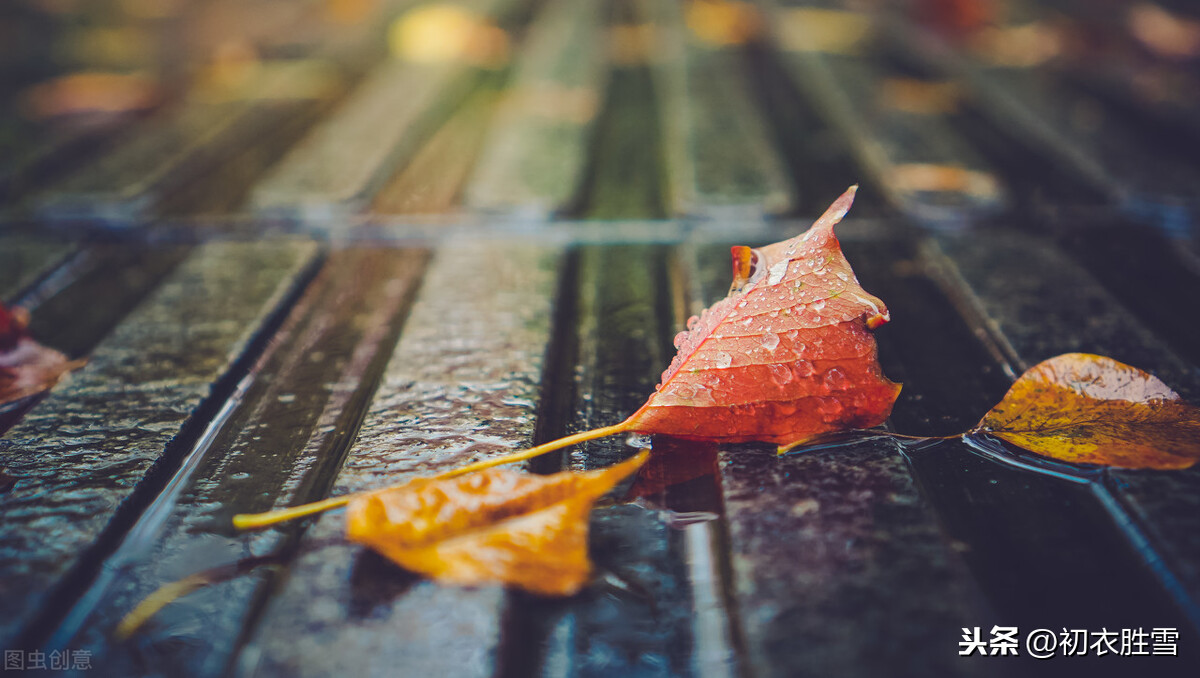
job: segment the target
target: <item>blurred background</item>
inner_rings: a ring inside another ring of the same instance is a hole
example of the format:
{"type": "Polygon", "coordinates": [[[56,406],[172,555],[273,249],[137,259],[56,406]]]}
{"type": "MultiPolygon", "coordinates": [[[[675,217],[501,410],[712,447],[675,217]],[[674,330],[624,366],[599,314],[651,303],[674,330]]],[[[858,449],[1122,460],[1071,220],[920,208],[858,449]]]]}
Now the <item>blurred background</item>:
{"type": "Polygon", "coordinates": [[[851,183],[864,183],[862,214],[900,213],[922,226],[955,228],[1001,216],[1119,214],[1150,226],[1195,252],[1194,213],[1198,193],[1200,9],[1182,0],[909,0],[903,1],[543,0],[13,0],[0,6],[0,181],[6,222],[75,223],[120,227],[182,217],[248,215],[324,229],[351,217],[399,215],[506,216],[520,220],[812,215],[851,183]]]}

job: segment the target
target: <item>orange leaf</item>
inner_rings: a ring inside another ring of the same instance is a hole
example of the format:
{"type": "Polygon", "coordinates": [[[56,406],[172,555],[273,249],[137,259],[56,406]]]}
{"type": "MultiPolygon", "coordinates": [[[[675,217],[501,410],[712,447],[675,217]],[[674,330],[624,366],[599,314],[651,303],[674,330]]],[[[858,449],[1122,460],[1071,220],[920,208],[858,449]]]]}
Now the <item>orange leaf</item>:
{"type": "Polygon", "coordinates": [[[789,448],[821,433],[874,426],[886,420],[901,387],[885,378],[878,363],[876,344],[869,331],[890,319],[882,301],[861,289],[833,231],[852,204],[856,187],[851,188],[803,235],[759,249],[733,247],[734,281],[729,295],[689,321],[689,330],[676,336],[677,355],[663,375],[662,382],[644,406],[627,420],[628,430],[723,442],[765,441],[789,448]]]}
{"type": "Polygon", "coordinates": [[[1016,381],[1000,403],[986,414],[973,433],[986,432],[1037,454],[1062,461],[1134,468],[1175,469],[1191,467],[1200,457],[1200,410],[1187,404],[1158,378],[1134,367],[1103,356],[1077,353],[1056,356],[1031,368],[1016,381]]]}
{"type": "Polygon", "coordinates": [[[403,485],[358,496],[349,501],[347,520],[347,538],[368,546],[404,567],[443,582],[471,585],[495,582],[514,585],[540,595],[570,595],[581,589],[592,569],[587,554],[588,517],[594,502],[642,465],[649,455],[644,451],[629,460],[602,470],[580,473],[567,472],[544,476],[492,469],[446,479],[416,479],[403,485]]]}
{"type": "Polygon", "coordinates": [[[18,309],[10,310],[0,304],[0,405],[7,404],[52,388],[65,374],[81,365],[81,361],[70,361],[64,354],[39,344],[29,336],[26,327],[28,323],[27,315],[18,309]]]}

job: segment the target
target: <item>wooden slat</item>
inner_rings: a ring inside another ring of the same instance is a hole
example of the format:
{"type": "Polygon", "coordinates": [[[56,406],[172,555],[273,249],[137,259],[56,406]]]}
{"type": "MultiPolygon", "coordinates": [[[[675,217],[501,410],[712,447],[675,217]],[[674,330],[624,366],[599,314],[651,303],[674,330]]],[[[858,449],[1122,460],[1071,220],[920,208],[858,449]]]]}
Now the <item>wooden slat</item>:
{"type": "MultiPolygon", "coordinates": [[[[1200,169],[1166,136],[1132,125],[1104,102],[1052,74],[1035,52],[1027,63],[1010,63],[1005,56],[984,51],[956,52],[939,40],[900,22],[888,27],[903,49],[931,70],[955,79],[968,90],[964,103],[1015,143],[1031,151],[1124,209],[1150,223],[1171,227],[1183,208],[1192,214],[1197,208],[1194,198],[1200,185],[1200,169]]],[[[1037,14],[1030,23],[1005,25],[997,29],[1015,31],[1037,29],[1037,14]]],[[[1049,49],[1045,44],[1030,49],[1049,49]]],[[[1040,27],[1048,31],[1043,18],[1040,27]]]]}
{"type": "Polygon", "coordinates": [[[189,102],[174,110],[165,111],[143,126],[134,126],[114,150],[48,190],[38,201],[37,214],[48,219],[99,221],[118,226],[132,224],[150,215],[158,204],[196,179],[215,171],[223,161],[243,153],[246,149],[315,113],[324,93],[288,92],[289,80],[310,77],[302,63],[282,73],[274,85],[283,91],[277,99],[268,91],[260,93],[258,100],[217,103],[189,102]]]}
{"type": "MultiPolygon", "coordinates": [[[[539,676],[678,675],[691,672],[693,648],[692,596],[683,559],[685,551],[684,532],[670,528],[670,514],[633,505],[619,505],[595,510],[591,523],[590,550],[601,578],[575,598],[544,605],[519,597],[514,605],[515,635],[525,643],[508,651],[516,657],[545,655],[547,661],[532,671],[539,676]]],[[[669,359],[673,329],[666,248],[649,246],[585,247],[572,268],[579,273],[574,318],[577,342],[564,373],[574,375],[576,389],[561,429],[550,432],[551,436],[618,423],[634,411],[652,391],[669,359]]],[[[559,464],[547,459],[546,471],[565,467],[578,470],[606,467],[637,452],[619,436],[584,444],[564,451],[559,464]]]]}
{"type": "MultiPolygon", "coordinates": [[[[1022,237],[978,234],[969,241],[946,240],[930,246],[926,255],[967,291],[963,302],[978,311],[1016,372],[1054,355],[1077,351],[1099,353],[1153,372],[1185,398],[1195,402],[1200,392],[1193,367],[1175,355],[1105,291],[1086,272],[1042,242],[1022,237]]],[[[1164,472],[1109,469],[1107,487],[1137,519],[1130,537],[1135,545],[1144,537],[1143,558],[1195,629],[1200,625],[1200,539],[1196,524],[1196,502],[1200,492],[1200,471],[1194,469],[1164,472]]]]}
{"type": "MultiPolygon", "coordinates": [[[[397,170],[408,162],[476,84],[477,68],[460,60],[412,61],[395,56],[376,67],[337,110],[302,141],[253,189],[248,206],[260,214],[321,223],[362,211],[397,170]]],[[[466,6],[484,20],[511,13],[518,0],[475,0],[466,6]]]]}
{"type": "Polygon", "coordinates": [[[633,219],[656,219],[665,216],[663,173],[659,136],[656,123],[658,119],[657,106],[652,96],[653,86],[647,68],[623,66],[612,69],[607,89],[604,109],[596,124],[594,148],[584,183],[579,211],[585,218],[608,220],[633,219]]]}
{"type": "Polygon", "coordinates": [[[958,94],[953,83],[917,79],[907,74],[890,73],[871,52],[874,27],[867,15],[792,5],[812,3],[789,3],[789,8],[777,10],[769,22],[793,77],[831,125],[842,133],[866,176],[879,187],[896,209],[926,223],[955,225],[997,212],[1007,205],[1006,188],[990,166],[950,126],[946,116],[958,107],[958,94]]]}
{"type": "MultiPolygon", "coordinates": [[[[335,495],[382,486],[530,444],[543,362],[550,335],[550,319],[558,252],[524,245],[474,242],[453,244],[438,250],[358,437],[332,489],[335,495]]],[[[325,514],[306,533],[282,589],[273,597],[244,655],[244,672],[257,675],[305,676],[389,674],[399,667],[414,674],[491,676],[500,636],[504,590],[496,585],[471,589],[440,586],[399,570],[363,548],[342,543],[343,516],[325,514]]]]}
{"type": "Polygon", "coordinates": [[[350,444],[396,340],[424,264],[423,251],[377,248],[335,251],[257,363],[239,405],[210,443],[205,454],[191,463],[176,496],[165,495],[136,525],[129,539],[107,560],[104,574],[81,600],[56,634],[57,645],[92,650],[94,668],[110,675],[172,674],[223,675],[233,664],[243,631],[255,618],[259,603],[275,581],[269,568],[222,583],[168,607],[128,644],[109,643],[109,636],[120,618],[157,587],[208,567],[236,567],[248,557],[284,562],[303,525],[298,522],[259,534],[237,535],[230,531],[230,517],[237,512],[252,512],[321,498],[350,444]]]}
{"type": "Polygon", "coordinates": [[[0,303],[11,303],[15,296],[23,292],[40,277],[48,272],[74,250],[74,246],[66,242],[19,235],[0,235],[0,303]]]}
{"type": "Polygon", "coordinates": [[[1171,598],[1144,565],[1142,554],[1129,542],[1091,486],[1051,474],[1038,474],[977,453],[955,436],[973,427],[987,410],[1000,400],[1011,384],[1005,361],[975,335],[978,328],[961,319],[954,304],[931,278],[916,246],[879,238],[869,242],[847,242],[846,251],[865,287],[882,295],[894,320],[878,331],[881,362],[887,375],[905,385],[888,424],[901,434],[953,436],[948,440],[922,444],[908,451],[909,464],[925,498],[937,512],[948,539],[971,569],[971,574],[1001,620],[1021,628],[1081,628],[1094,625],[1122,628],[1187,625],[1171,598]],[[1114,580],[1123,583],[1102,597],[1094,593],[1114,580]]]}
{"type": "MultiPolygon", "coordinates": [[[[720,486],[728,524],[733,604],[741,627],[747,671],[763,676],[986,675],[996,669],[984,663],[962,664],[953,650],[964,626],[991,626],[996,619],[951,541],[943,533],[940,520],[918,488],[898,447],[890,441],[871,441],[777,458],[773,449],[750,445],[727,446],[719,453],[720,486]]],[[[700,251],[701,271],[693,283],[692,312],[727,294],[728,248],[700,251]]],[[[891,264],[854,257],[858,269],[891,264]]]]}
{"type": "Polygon", "coordinates": [[[601,3],[583,0],[546,3],[530,28],[509,87],[504,94],[499,113],[466,192],[465,203],[473,208],[490,212],[512,213],[524,217],[545,218],[570,206],[580,188],[591,138],[592,124],[601,106],[607,72],[603,37],[601,3]]]}
{"type": "Polygon", "coordinates": [[[685,27],[680,3],[652,3],[649,15],[655,29],[658,49],[652,66],[661,103],[660,114],[667,167],[671,215],[744,216],[754,217],[790,211],[794,206],[790,184],[777,151],[769,136],[769,132],[746,81],[739,45],[728,46],[709,44],[685,27]]]}
{"type": "Polygon", "coordinates": [[[295,284],[315,253],[312,244],[297,242],[252,245],[216,244],[201,247],[111,335],[91,354],[89,365],[46,399],[0,441],[0,458],[17,483],[0,497],[0,552],[20,555],[4,559],[0,597],[7,612],[0,628],[4,644],[14,648],[18,637],[35,638],[43,629],[29,627],[62,612],[60,595],[86,581],[94,572],[96,554],[103,553],[144,499],[134,489],[156,493],[155,468],[168,469],[184,453],[170,444],[182,431],[193,431],[211,413],[193,417],[219,379],[229,371],[295,284]]]}
{"type": "Polygon", "coordinates": [[[494,72],[479,77],[476,88],[453,114],[429,139],[410,161],[375,197],[371,209],[375,214],[436,214],[449,212],[457,207],[462,189],[486,134],[499,97],[500,76],[494,72]]]}
{"type": "Polygon", "coordinates": [[[360,211],[396,168],[415,152],[421,139],[434,130],[447,90],[455,90],[461,97],[469,69],[460,63],[414,64],[389,60],[375,69],[337,111],[290,152],[268,176],[256,186],[249,200],[250,208],[262,214],[295,218],[320,219],[360,211]]]}

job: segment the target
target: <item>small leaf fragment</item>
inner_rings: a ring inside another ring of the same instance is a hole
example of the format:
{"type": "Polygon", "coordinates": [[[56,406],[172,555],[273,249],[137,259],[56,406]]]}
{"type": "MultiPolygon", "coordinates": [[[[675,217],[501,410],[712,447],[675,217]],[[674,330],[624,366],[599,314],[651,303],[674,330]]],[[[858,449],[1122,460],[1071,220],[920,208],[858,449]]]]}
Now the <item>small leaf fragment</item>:
{"type": "Polygon", "coordinates": [[[1103,356],[1075,352],[1049,359],[1029,369],[1013,385],[1001,402],[988,412],[972,433],[987,433],[1042,456],[1062,461],[1132,468],[1167,469],[1188,468],[1200,460],[1200,409],[1187,404],[1161,380],[1139,369],[1103,356]]]}
{"type": "Polygon", "coordinates": [[[355,497],[347,507],[347,538],[371,548],[405,568],[444,582],[465,585],[500,583],[514,585],[541,596],[566,596],[577,592],[588,579],[592,568],[587,553],[588,517],[594,502],[643,465],[650,453],[644,451],[626,461],[605,469],[582,473],[566,472],[543,476],[498,469],[489,469],[451,478],[418,478],[406,484],[355,497]]]}
{"type": "Polygon", "coordinates": [[[27,332],[28,315],[20,309],[9,309],[0,304],[0,405],[7,404],[50,389],[66,374],[82,365],[83,361],[71,361],[64,354],[39,344],[27,332]]]}

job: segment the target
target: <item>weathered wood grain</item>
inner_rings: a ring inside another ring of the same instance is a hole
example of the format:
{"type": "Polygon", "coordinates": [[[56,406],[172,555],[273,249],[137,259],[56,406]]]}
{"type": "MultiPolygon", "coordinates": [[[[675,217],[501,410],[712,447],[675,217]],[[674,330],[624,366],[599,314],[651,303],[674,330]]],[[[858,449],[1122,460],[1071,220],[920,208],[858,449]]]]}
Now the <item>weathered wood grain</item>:
{"type": "MultiPolygon", "coordinates": [[[[558,255],[553,249],[498,243],[457,243],[438,250],[361,429],[334,484],[334,495],[389,485],[407,478],[524,447],[532,442],[543,363],[549,337],[558,255]]],[[[468,589],[445,587],[412,576],[362,548],[341,543],[343,516],[329,513],[317,519],[301,541],[297,558],[288,565],[288,575],[258,624],[243,658],[243,673],[268,676],[320,676],[343,672],[356,675],[386,674],[396,670],[434,675],[491,676],[500,639],[505,590],[497,586],[468,589]]]]}
{"type": "Polygon", "coordinates": [[[231,528],[231,516],[322,498],[361,421],[399,332],[424,265],[424,252],[412,249],[356,248],[333,252],[255,366],[233,412],[205,448],[197,451],[180,473],[177,489],[162,496],[131,531],[131,535],[106,562],[104,574],[77,603],[55,635],[60,646],[90,649],[94,668],[110,675],[225,675],[234,663],[242,638],[275,581],[270,568],[251,571],[176,602],[157,616],[127,644],[108,640],[119,619],[155,588],[209,567],[240,567],[254,559],[279,564],[289,556],[303,525],[295,523],[257,534],[236,534],[231,528]]]}
{"type": "Polygon", "coordinates": [[[777,148],[770,143],[766,123],[746,82],[741,45],[708,44],[685,26],[680,3],[652,3],[646,13],[656,32],[656,48],[652,63],[657,95],[661,98],[660,118],[667,169],[667,188],[672,216],[753,217],[789,212],[795,205],[777,148]]]}
{"type": "Polygon", "coordinates": [[[499,111],[466,192],[465,201],[469,207],[489,212],[508,213],[522,217],[545,218],[568,207],[576,199],[585,168],[594,119],[601,108],[608,68],[605,59],[602,25],[602,2],[572,0],[545,4],[528,31],[509,86],[504,92],[499,111]]]}
{"type": "Polygon", "coordinates": [[[179,461],[181,451],[170,446],[189,420],[193,429],[208,415],[194,416],[211,392],[214,383],[229,371],[296,284],[316,251],[310,243],[296,242],[248,245],[216,244],[200,247],[91,354],[89,364],[43,401],[0,441],[0,459],[17,482],[0,497],[0,565],[3,571],[0,597],[8,613],[0,624],[0,636],[7,646],[38,635],[37,618],[61,613],[58,591],[83,585],[95,572],[96,560],[145,500],[160,490],[152,478],[179,461]]]}

